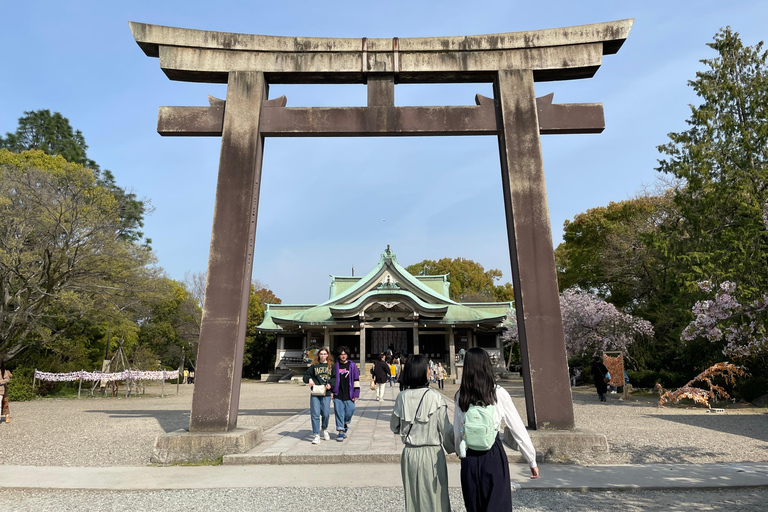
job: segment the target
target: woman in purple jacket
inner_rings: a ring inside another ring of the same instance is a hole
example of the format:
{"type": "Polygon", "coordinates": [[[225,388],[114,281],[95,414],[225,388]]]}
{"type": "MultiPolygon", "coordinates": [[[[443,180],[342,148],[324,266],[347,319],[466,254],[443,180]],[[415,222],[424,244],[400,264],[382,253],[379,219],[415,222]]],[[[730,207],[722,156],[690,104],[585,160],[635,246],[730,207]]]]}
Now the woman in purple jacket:
{"type": "Polygon", "coordinates": [[[359,371],[354,362],[348,359],[349,349],[345,346],[340,346],[337,350],[337,359],[335,365],[335,374],[337,377],[332,391],[337,433],[337,441],[342,442],[346,437],[347,429],[355,410],[355,403],[360,394],[359,379],[359,371]]]}

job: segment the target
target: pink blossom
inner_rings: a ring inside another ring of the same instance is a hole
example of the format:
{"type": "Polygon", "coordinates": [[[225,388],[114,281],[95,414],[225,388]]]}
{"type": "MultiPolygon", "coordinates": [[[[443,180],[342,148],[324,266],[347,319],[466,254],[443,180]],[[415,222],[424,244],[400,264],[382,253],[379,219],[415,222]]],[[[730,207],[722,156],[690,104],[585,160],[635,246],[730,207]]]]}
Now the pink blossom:
{"type": "MultiPolygon", "coordinates": [[[[610,350],[621,351],[626,354],[628,346],[640,338],[653,337],[654,331],[651,323],[618,310],[615,306],[592,294],[577,288],[571,288],[560,294],[560,302],[567,355],[595,354],[610,350]]],[[[518,331],[514,310],[509,310],[504,323],[506,330],[501,336],[505,343],[518,342],[518,331]]]]}
{"type": "MultiPolygon", "coordinates": [[[[734,296],[737,288],[735,283],[727,281],[721,284],[713,299],[697,301],[691,310],[696,317],[684,330],[681,336],[682,340],[689,341],[701,337],[713,342],[725,339],[726,343],[723,353],[730,356],[745,357],[768,351],[768,334],[765,329],[768,318],[768,294],[748,304],[742,304],[734,296]]],[[[708,282],[699,283],[701,291],[712,292],[712,287],[708,282]]]]}

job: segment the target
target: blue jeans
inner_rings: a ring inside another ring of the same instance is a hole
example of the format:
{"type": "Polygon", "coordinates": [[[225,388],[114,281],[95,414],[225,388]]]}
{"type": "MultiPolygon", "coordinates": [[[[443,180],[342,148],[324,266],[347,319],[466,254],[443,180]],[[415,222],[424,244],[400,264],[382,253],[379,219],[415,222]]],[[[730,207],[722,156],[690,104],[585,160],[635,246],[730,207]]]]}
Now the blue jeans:
{"type": "Polygon", "coordinates": [[[354,413],[356,406],[355,402],[351,400],[342,400],[334,397],[334,411],[337,431],[342,431],[346,432],[347,428],[344,426],[349,424],[354,413]]]}
{"type": "Polygon", "coordinates": [[[322,429],[326,430],[328,427],[330,411],[330,396],[318,396],[310,395],[310,409],[312,430],[313,434],[320,434],[320,420],[322,416],[322,429]]]}

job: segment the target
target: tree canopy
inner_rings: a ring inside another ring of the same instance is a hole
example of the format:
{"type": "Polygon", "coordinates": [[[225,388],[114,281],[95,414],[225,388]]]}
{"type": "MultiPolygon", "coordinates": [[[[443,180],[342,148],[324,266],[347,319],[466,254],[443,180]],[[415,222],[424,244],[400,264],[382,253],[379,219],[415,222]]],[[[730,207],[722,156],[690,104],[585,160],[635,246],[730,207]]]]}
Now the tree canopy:
{"type": "Polygon", "coordinates": [[[154,277],[154,258],[150,250],[120,238],[121,229],[117,201],[110,191],[98,185],[90,169],[68,162],[62,156],[50,156],[37,149],[16,154],[2,148],[0,152],[0,353],[11,359],[30,345],[47,343],[56,338],[69,324],[62,319],[78,319],[97,310],[116,313],[136,306],[140,289],[154,277]]]}
{"type": "Polygon", "coordinates": [[[437,261],[427,260],[407,266],[406,270],[412,275],[440,275],[449,274],[449,279],[450,284],[449,295],[452,300],[467,302],[497,302],[512,301],[514,297],[512,286],[509,282],[499,286],[494,283],[502,278],[502,272],[496,268],[486,271],[482,265],[471,260],[459,257],[455,259],[449,258],[443,258],[437,261]]]}
{"type": "MultiPolygon", "coordinates": [[[[48,155],[60,155],[68,162],[81,165],[93,171],[97,184],[111,193],[117,199],[119,219],[119,233],[121,237],[133,241],[140,241],[144,235],[141,231],[148,205],[134,194],[117,185],[113,173],[108,170],[101,170],[98,164],[87,156],[88,147],[81,131],[73,129],[68,119],[58,112],[51,113],[49,110],[28,111],[19,119],[16,133],[6,133],[6,137],[0,137],[0,147],[15,153],[31,150],[38,150],[48,155]]],[[[152,242],[148,239],[147,244],[152,242]]]]}
{"type": "Polygon", "coordinates": [[[699,282],[708,281],[718,284],[728,280],[738,283],[740,295],[745,298],[755,298],[768,288],[768,232],[764,218],[768,201],[768,70],[766,64],[768,53],[762,50],[763,42],[752,47],[743,45],[738,34],[729,27],[718,32],[709,47],[718,52],[716,57],[700,61],[707,67],[689,83],[701,100],[700,105],[692,105],[687,131],[669,134],[670,142],[657,148],[666,157],[660,160],[658,170],[683,181],[675,191],[674,200],[680,214],[680,221],[668,228],[669,250],[673,253],[686,286],[695,291],[699,282]]]}

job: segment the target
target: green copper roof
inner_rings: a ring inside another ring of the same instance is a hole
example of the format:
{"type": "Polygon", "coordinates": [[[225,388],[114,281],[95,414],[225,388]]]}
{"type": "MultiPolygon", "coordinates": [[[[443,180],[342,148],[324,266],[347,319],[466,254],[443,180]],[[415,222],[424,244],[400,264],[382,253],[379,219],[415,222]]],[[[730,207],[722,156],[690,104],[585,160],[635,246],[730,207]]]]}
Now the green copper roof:
{"type": "Polygon", "coordinates": [[[362,278],[359,276],[332,276],[332,280],[330,286],[330,291],[329,298],[332,299],[348,289],[358,282],[362,278]]]}
{"type": "Polygon", "coordinates": [[[445,297],[449,299],[449,289],[450,283],[448,279],[448,274],[442,275],[434,275],[424,276],[418,275],[414,277],[419,281],[431,288],[445,297]]]}
{"type": "Polygon", "coordinates": [[[363,277],[347,277],[333,276],[329,300],[319,305],[268,305],[264,320],[258,329],[269,331],[302,328],[306,326],[335,325],[357,325],[361,313],[367,312],[375,317],[384,316],[402,317],[407,315],[429,324],[484,324],[487,328],[502,323],[508,309],[512,308],[512,302],[459,304],[448,297],[449,282],[446,275],[436,276],[412,276],[398,263],[395,254],[388,249],[382,255],[376,268],[363,277]]]}

